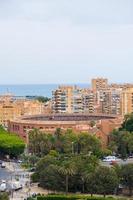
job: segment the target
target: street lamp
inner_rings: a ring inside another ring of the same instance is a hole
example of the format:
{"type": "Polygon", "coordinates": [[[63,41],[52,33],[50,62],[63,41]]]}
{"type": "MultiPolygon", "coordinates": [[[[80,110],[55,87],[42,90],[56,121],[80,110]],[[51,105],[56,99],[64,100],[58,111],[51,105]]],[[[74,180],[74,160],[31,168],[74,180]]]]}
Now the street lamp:
{"type": "Polygon", "coordinates": [[[72,154],[74,154],[74,142],[72,142],[72,154]]]}
{"type": "Polygon", "coordinates": [[[26,135],[26,143],[25,154],[28,154],[29,152],[28,148],[29,140],[29,135],[30,129],[25,129],[26,135]]]}

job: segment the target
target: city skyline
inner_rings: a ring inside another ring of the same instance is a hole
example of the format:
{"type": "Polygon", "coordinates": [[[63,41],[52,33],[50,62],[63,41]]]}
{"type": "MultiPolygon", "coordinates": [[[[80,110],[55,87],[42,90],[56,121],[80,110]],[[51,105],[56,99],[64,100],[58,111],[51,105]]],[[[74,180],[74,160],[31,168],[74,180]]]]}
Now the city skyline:
{"type": "Polygon", "coordinates": [[[110,1],[100,0],[83,0],[82,2],[79,0],[54,0],[49,1],[45,0],[22,0],[24,1],[14,0],[8,1],[0,1],[0,24],[1,28],[0,35],[0,67],[2,76],[1,77],[0,84],[34,84],[63,83],[67,84],[78,83],[88,83],[92,77],[106,77],[113,82],[132,82],[133,62],[132,58],[133,50],[133,41],[132,37],[133,33],[133,16],[132,12],[133,4],[132,0],[114,0],[110,1]]]}

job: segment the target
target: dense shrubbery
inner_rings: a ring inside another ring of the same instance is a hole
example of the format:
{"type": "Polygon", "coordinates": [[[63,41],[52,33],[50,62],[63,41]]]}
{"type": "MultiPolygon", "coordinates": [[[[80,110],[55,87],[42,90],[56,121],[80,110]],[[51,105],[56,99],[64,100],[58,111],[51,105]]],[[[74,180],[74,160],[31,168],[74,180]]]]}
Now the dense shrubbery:
{"type": "Polygon", "coordinates": [[[33,181],[36,181],[40,183],[40,186],[44,187],[46,189],[60,191],[73,192],[77,192],[88,193],[94,194],[94,193],[106,195],[107,194],[113,194],[118,185],[118,178],[117,174],[114,169],[106,167],[100,166],[99,163],[98,159],[94,156],[78,155],[73,155],[65,157],[60,155],[54,156],[48,155],[39,161],[36,167],[36,171],[33,175],[32,177],[33,181]]]}
{"type": "Polygon", "coordinates": [[[0,191],[0,200],[9,200],[9,197],[7,193],[1,193],[0,191]]]}
{"type": "Polygon", "coordinates": [[[74,133],[71,129],[66,131],[67,132],[62,132],[62,130],[58,128],[54,134],[43,133],[38,130],[34,130],[29,133],[29,152],[33,154],[41,157],[48,154],[51,150],[54,150],[60,154],[87,154],[91,153],[97,156],[100,156],[102,153],[101,144],[99,139],[94,136],[93,136],[88,133],[82,133],[78,134],[74,133]]]}
{"type": "Polygon", "coordinates": [[[12,157],[16,157],[21,154],[23,153],[25,146],[24,142],[19,138],[20,137],[14,134],[12,134],[6,131],[0,126],[0,153],[3,155],[10,155],[12,157]]]}
{"type": "MultiPolygon", "coordinates": [[[[104,198],[102,197],[89,197],[91,196],[87,197],[89,196],[80,195],[76,196],[78,195],[70,195],[72,196],[68,195],[69,196],[61,195],[50,195],[46,196],[39,196],[38,195],[37,200],[119,200],[111,197],[104,198]]],[[[28,199],[31,200],[33,199],[28,199]]]]}

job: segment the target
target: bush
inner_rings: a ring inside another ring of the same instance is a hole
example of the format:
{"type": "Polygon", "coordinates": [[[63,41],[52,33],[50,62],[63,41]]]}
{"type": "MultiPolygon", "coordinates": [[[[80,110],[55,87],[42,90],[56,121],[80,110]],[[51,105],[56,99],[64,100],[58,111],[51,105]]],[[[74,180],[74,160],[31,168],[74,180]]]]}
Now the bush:
{"type": "Polygon", "coordinates": [[[1,193],[0,191],[0,200],[9,200],[9,197],[7,193],[1,193]]]}
{"type": "Polygon", "coordinates": [[[81,196],[83,195],[79,196],[72,196],[58,195],[50,195],[46,196],[41,196],[37,197],[37,200],[106,200],[104,199],[108,200],[115,199],[111,197],[108,198],[98,197],[93,197],[81,196]]]}

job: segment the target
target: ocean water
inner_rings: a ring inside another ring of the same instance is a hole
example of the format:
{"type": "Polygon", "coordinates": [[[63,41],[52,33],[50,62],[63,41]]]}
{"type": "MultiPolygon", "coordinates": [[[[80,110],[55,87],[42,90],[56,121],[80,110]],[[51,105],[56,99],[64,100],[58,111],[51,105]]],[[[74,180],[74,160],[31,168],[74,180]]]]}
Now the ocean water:
{"type": "MultiPolygon", "coordinates": [[[[10,93],[16,96],[45,96],[50,98],[52,95],[52,91],[56,89],[59,85],[60,84],[34,84],[30,85],[0,85],[0,95],[2,95],[6,93],[10,93]]],[[[86,88],[89,87],[89,84],[62,84],[65,85],[76,85],[82,88],[86,88]]]]}

